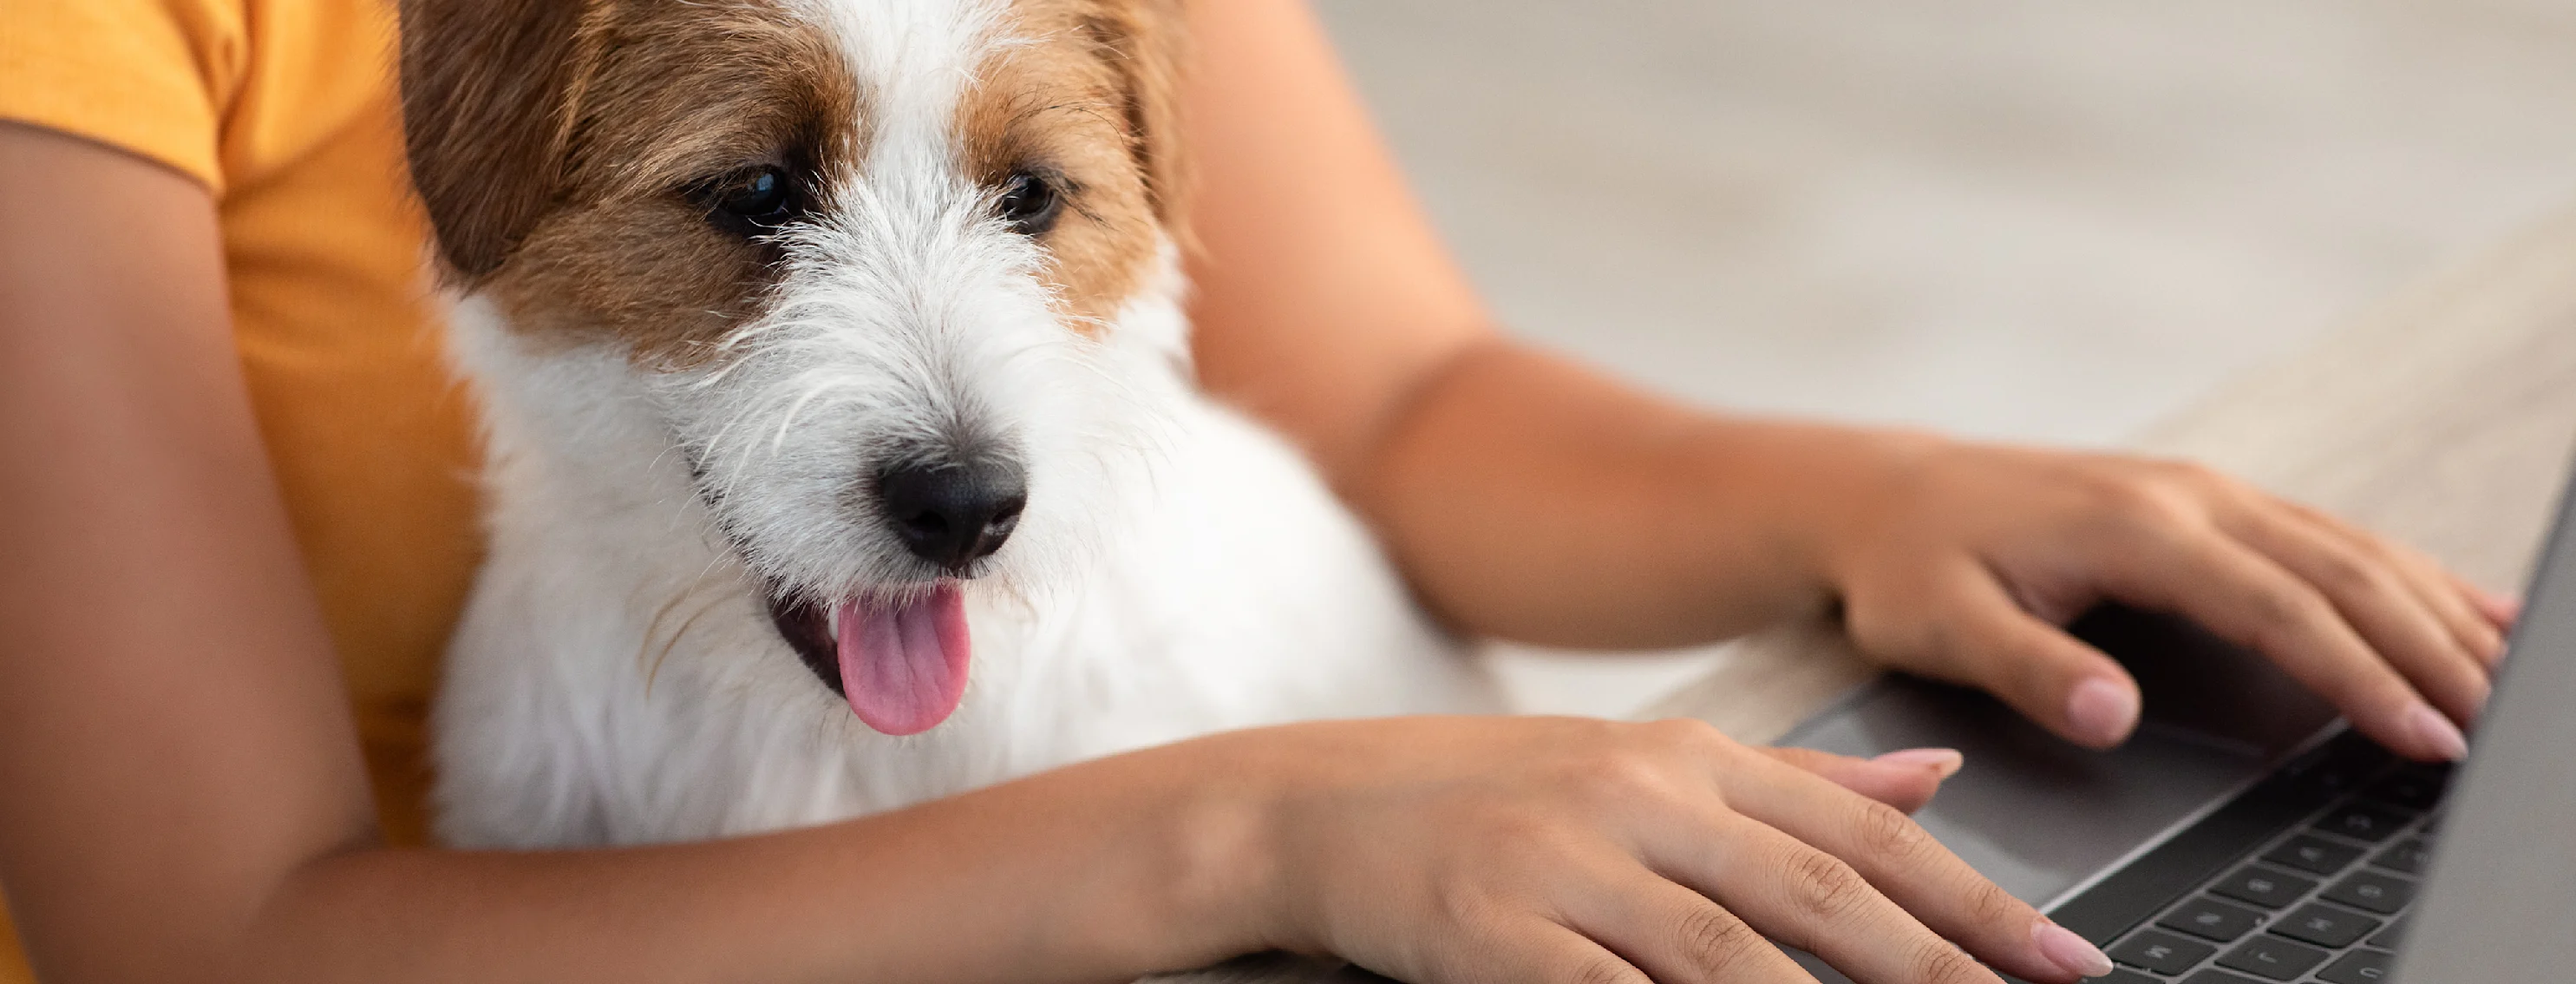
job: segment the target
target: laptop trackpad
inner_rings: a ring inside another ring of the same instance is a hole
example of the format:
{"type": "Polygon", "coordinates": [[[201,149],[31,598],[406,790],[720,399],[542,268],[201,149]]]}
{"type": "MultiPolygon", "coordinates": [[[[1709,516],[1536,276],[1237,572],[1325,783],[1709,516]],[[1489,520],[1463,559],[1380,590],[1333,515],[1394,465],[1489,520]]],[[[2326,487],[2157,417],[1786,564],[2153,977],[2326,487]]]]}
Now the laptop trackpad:
{"type": "Polygon", "coordinates": [[[1982,693],[1896,676],[1874,683],[1792,730],[1778,743],[1862,756],[1922,745],[1959,748],[1967,764],[1916,818],[1935,837],[2015,896],[2044,906],[2168,829],[2257,778],[2332,719],[2332,711],[2266,662],[2175,619],[2107,606],[2079,620],[2073,631],[2123,661],[2145,690],[2145,722],[2131,741],[2110,752],[2092,752],[2057,739],[1982,693]]]}
{"type": "Polygon", "coordinates": [[[2262,774],[2268,760],[2262,749],[2151,721],[2115,752],[2094,753],[2057,740],[1983,694],[1895,678],[1872,688],[1833,714],[1810,720],[1781,743],[1863,757],[1906,747],[1953,747],[1965,753],[1966,765],[1915,818],[1937,839],[2013,895],[2042,906],[2173,825],[2262,774]]]}
{"type": "MultiPolygon", "coordinates": [[[[2013,895],[2044,908],[2262,776],[2333,720],[2332,710],[2264,660],[2213,638],[2182,620],[2107,606],[2080,619],[2071,631],[2122,660],[2145,693],[2145,720],[2130,741],[2110,752],[2091,752],[2056,738],[1979,692],[1894,675],[1867,686],[1791,730],[1777,743],[1863,757],[1910,747],[1957,747],[1967,764],[1915,818],[1934,837],[2013,895]]],[[[1792,949],[1790,953],[1823,984],[1848,982],[1812,956],[1792,949]]]]}

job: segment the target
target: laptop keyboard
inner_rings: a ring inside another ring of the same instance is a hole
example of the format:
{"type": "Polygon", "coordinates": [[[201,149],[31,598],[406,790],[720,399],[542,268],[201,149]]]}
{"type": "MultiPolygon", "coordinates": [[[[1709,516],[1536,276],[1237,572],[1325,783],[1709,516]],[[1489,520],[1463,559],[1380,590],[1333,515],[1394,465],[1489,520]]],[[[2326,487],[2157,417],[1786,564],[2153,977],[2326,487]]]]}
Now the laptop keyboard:
{"type": "Polygon", "coordinates": [[[2350,731],[2333,738],[2052,912],[2053,917],[2104,948],[2120,967],[2099,984],[2383,984],[2393,972],[2392,950],[2400,939],[2438,828],[2450,767],[2401,762],[2350,731]]]}

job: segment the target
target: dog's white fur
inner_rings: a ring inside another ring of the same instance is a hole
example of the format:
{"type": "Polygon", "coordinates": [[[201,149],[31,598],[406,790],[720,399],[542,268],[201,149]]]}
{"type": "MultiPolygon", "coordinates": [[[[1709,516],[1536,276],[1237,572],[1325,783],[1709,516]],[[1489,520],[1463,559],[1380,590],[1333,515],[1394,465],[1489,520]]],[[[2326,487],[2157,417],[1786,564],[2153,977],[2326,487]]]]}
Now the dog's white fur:
{"type": "Polygon", "coordinates": [[[1287,443],[1200,394],[1191,383],[1174,250],[1110,322],[1077,332],[1037,278],[1039,247],[989,217],[989,194],[958,174],[952,109],[987,48],[1014,43],[1006,5],[971,0],[809,0],[881,107],[868,160],[816,227],[796,233],[795,260],[768,314],[729,337],[725,355],[693,370],[645,369],[613,341],[571,344],[514,331],[490,302],[467,297],[452,317],[454,350],[487,420],[490,554],[452,649],[437,715],[439,833],[454,845],[530,847],[670,841],[804,825],[898,807],[1071,761],[1223,729],[1316,717],[1493,708],[1493,688],[1418,611],[1371,537],[1287,443]],[[1018,530],[966,591],[973,655],[969,691],[956,715],[925,735],[897,739],[871,731],[790,652],[763,607],[769,585],[828,598],[897,595],[922,576],[870,503],[851,501],[852,476],[900,445],[963,435],[1016,447],[1029,473],[1029,506],[1018,530]]]}

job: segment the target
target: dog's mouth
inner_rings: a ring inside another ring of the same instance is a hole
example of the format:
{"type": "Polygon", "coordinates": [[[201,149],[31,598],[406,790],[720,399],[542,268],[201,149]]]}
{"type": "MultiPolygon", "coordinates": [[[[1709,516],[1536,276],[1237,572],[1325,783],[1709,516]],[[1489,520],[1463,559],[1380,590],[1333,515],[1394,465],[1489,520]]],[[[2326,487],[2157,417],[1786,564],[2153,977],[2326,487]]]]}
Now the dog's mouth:
{"type": "Polygon", "coordinates": [[[848,601],[832,606],[771,596],[768,605],[775,627],[808,668],[845,701],[865,725],[886,735],[911,735],[927,731],[951,717],[963,698],[971,650],[958,583],[940,580],[922,590],[891,599],[848,601]]]}

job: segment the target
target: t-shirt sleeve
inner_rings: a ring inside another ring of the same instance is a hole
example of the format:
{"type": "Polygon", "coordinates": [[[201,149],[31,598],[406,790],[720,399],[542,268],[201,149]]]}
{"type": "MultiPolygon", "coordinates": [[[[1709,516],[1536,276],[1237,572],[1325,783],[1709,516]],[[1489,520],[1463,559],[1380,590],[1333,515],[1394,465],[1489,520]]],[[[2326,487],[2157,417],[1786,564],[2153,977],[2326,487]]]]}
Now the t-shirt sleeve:
{"type": "Polygon", "coordinates": [[[240,0],[0,0],[0,118],[45,127],[110,145],[173,167],[219,192],[225,188],[219,150],[224,111],[241,80],[247,55],[240,0]]]}

